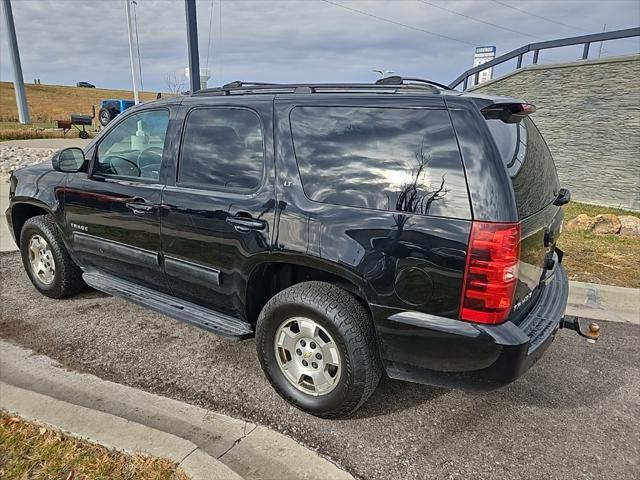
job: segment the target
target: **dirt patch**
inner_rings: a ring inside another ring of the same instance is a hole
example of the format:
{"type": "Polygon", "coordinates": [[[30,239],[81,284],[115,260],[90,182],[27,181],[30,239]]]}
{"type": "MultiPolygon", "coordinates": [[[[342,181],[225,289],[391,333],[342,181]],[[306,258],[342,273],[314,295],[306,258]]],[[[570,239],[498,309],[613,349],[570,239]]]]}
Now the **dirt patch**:
{"type": "MultiPolygon", "coordinates": [[[[565,229],[558,242],[558,246],[565,252],[563,263],[571,280],[619,286],[633,288],[640,288],[640,237],[634,237],[615,234],[597,234],[591,231],[565,229]]],[[[572,202],[565,209],[565,224],[582,214],[591,217],[602,214],[625,215],[640,217],[640,213],[624,210],[572,202]]]]}

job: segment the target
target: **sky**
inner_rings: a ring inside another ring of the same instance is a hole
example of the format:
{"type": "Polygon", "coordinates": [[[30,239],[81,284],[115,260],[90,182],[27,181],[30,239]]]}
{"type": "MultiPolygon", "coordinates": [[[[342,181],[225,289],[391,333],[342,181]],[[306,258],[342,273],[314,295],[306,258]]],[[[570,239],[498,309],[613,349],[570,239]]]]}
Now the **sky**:
{"type": "MultiPolygon", "coordinates": [[[[448,83],[472,65],[474,46],[496,45],[499,55],[528,43],[640,26],[640,1],[636,0],[352,0],[197,0],[200,65],[211,70],[210,87],[236,80],[276,82],[301,82],[372,81],[379,77],[372,69],[393,70],[398,74],[448,83]]],[[[37,78],[44,84],[72,85],[79,81],[87,81],[99,87],[130,89],[132,84],[124,0],[11,0],[25,83],[37,78]]],[[[136,12],[142,69],[142,84],[146,91],[169,91],[166,78],[169,73],[182,81],[188,61],[184,0],[137,0],[136,12]]],[[[636,38],[604,43],[602,55],[640,53],[640,40],[636,38]]],[[[575,60],[581,56],[582,47],[566,47],[558,51],[540,53],[540,63],[575,60]]],[[[13,80],[8,55],[6,30],[2,23],[0,49],[0,80],[13,80]]],[[[591,48],[592,57],[599,54],[599,44],[591,48]]],[[[511,70],[516,65],[505,65],[502,70],[511,70]]]]}

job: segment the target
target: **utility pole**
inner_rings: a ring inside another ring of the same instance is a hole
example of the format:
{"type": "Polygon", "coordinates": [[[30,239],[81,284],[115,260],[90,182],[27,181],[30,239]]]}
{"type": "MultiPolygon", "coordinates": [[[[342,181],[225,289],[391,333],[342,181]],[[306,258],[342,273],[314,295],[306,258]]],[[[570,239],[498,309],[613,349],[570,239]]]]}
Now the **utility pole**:
{"type": "Polygon", "coordinates": [[[195,0],[185,0],[186,16],[188,43],[189,67],[189,72],[190,90],[192,94],[200,90],[200,72],[198,46],[197,21],[196,14],[196,4],[195,0]]]}
{"type": "Polygon", "coordinates": [[[14,76],[14,87],[20,124],[31,124],[26,96],[17,40],[10,0],[2,0],[2,2],[6,31],[8,36],[9,50],[14,76]]]}
{"type": "Polygon", "coordinates": [[[126,7],[127,22],[129,45],[130,60],[131,66],[133,85],[133,89],[135,105],[139,103],[138,83],[137,71],[134,60],[135,57],[132,22],[131,13],[130,0],[124,0],[126,7]]]}

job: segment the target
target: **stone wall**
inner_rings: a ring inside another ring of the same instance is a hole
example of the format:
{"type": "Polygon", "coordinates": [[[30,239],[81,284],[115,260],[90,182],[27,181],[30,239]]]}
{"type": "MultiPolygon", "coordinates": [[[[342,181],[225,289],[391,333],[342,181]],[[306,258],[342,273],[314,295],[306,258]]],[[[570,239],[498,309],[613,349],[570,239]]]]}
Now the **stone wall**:
{"type": "Polygon", "coordinates": [[[618,206],[640,210],[640,55],[593,60],[584,60],[562,64],[529,66],[471,89],[478,92],[518,97],[535,104],[539,110],[532,117],[546,139],[554,157],[562,184],[571,189],[574,199],[587,202],[618,206]]]}

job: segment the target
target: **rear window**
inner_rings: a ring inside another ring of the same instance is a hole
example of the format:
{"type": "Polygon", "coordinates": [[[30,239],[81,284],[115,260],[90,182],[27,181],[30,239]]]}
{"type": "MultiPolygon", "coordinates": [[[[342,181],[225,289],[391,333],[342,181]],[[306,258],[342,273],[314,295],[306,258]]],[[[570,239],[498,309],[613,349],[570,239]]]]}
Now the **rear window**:
{"type": "Polygon", "coordinates": [[[520,122],[515,124],[507,124],[500,120],[486,120],[511,179],[517,203],[519,217],[524,218],[539,211],[550,203],[554,201],[559,190],[559,182],[554,162],[548,147],[538,129],[530,118],[526,117],[520,122]]]}
{"type": "Polygon", "coordinates": [[[396,108],[340,107],[295,107],[290,116],[296,157],[305,194],[313,201],[346,206],[429,215],[463,218],[470,218],[470,208],[461,159],[455,136],[448,113],[443,110],[396,108]]]}

